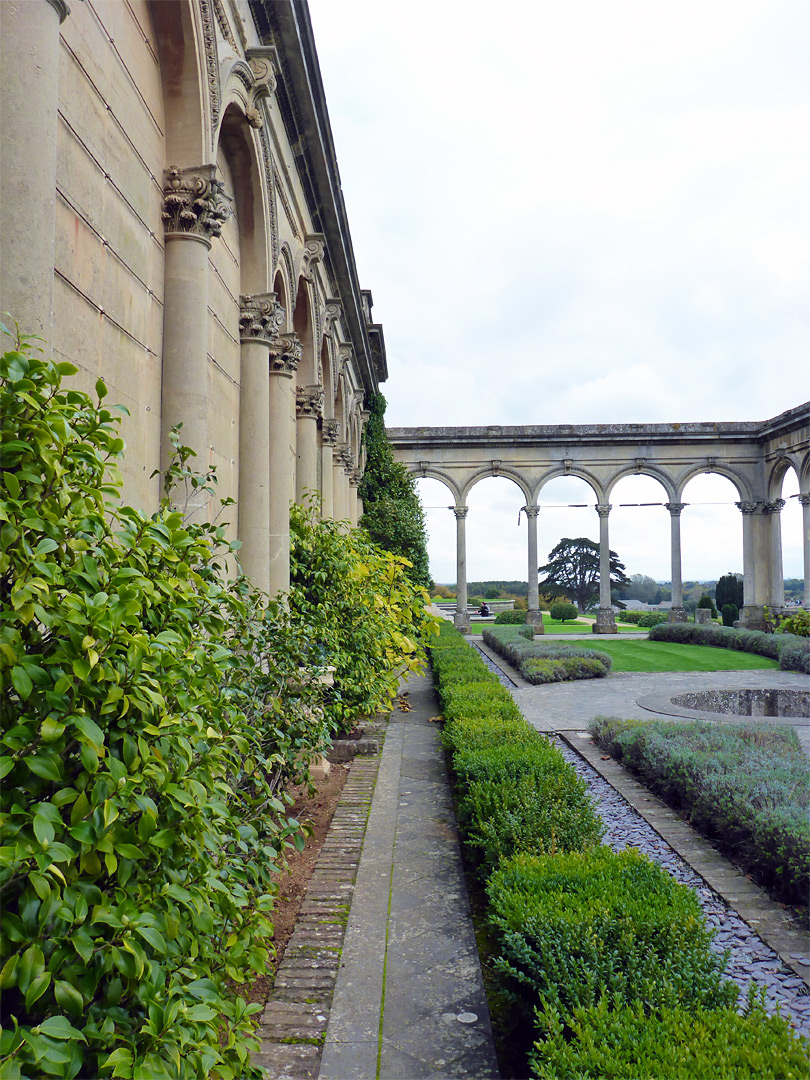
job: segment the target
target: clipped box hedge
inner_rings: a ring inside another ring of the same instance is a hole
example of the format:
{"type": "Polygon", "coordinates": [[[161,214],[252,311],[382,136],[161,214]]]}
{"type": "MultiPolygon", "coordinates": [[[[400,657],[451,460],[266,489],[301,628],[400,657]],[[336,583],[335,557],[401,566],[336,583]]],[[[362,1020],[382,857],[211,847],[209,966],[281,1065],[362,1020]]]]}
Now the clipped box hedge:
{"type": "Polygon", "coordinates": [[[783,901],[806,904],[810,889],[810,831],[807,826],[810,809],[810,765],[792,728],[753,723],[744,725],[698,721],[650,721],[597,717],[590,723],[590,732],[600,745],[639,776],[644,784],[685,815],[696,828],[721,842],[761,883],[772,889],[783,901]]]}
{"type": "Polygon", "coordinates": [[[663,1007],[651,1015],[641,1002],[613,1007],[604,997],[596,1006],[579,1007],[564,1017],[551,1007],[538,1015],[538,1025],[543,1037],[538,1040],[530,1060],[531,1075],[538,1080],[601,1080],[608,1077],[620,1080],[786,1080],[810,1075],[810,1046],[805,1038],[796,1037],[782,1016],[768,1016],[761,1007],[750,1007],[742,1017],[735,1008],[663,1007]]]}
{"type": "Polygon", "coordinates": [[[524,628],[502,627],[490,627],[483,630],[483,641],[518,670],[523,678],[534,685],[553,682],[602,677],[608,674],[612,665],[612,658],[607,654],[571,643],[538,641],[521,633],[524,628]]]}
{"type": "Polygon", "coordinates": [[[556,748],[524,720],[505,687],[482,678],[486,665],[453,628],[445,625],[431,651],[438,689],[446,706],[443,741],[450,754],[460,827],[467,853],[486,885],[488,930],[498,952],[490,965],[496,984],[496,1016],[505,1030],[521,1076],[530,1068],[535,1077],[677,1077],[698,1080],[714,1075],[754,1076],[756,1063],[763,1063],[763,1076],[803,1075],[807,1043],[760,1010],[742,1021],[732,1008],[739,991],[722,977],[726,959],[710,950],[711,937],[695,894],[649,860],[633,851],[617,854],[599,845],[603,826],[584,784],[556,748]],[[633,1040],[636,1013],[672,1045],[657,1064],[653,1039],[633,1040]],[[711,1073],[703,1067],[710,1061],[739,1064],[740,1073],[711,1073]],[[602,1050],[609,1029],[615,1045],[615,1070],[602,1050]],[[452,679],[451,672],[467,667],[472,655],[472,683],[452,679]],[[679,1058],[687,1063],[682,1072],[667,1071],[679,1058]],[[691,1030],[685,1016],[699,1018],[697,1034],[691,1030]]]}

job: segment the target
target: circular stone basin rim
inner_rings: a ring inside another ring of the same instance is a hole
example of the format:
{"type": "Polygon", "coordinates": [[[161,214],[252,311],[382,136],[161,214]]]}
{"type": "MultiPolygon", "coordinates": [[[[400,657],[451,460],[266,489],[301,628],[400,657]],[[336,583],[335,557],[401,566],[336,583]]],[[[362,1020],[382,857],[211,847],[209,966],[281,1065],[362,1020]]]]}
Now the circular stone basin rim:
{"type": "Polygon", "coordinates": [[[715,720],[723,719],[734,722],[745,722],[754,719],[786,720],[795,724],[798,719],[804,727],[810,717],[810,690],[776,688],[734,689],[707,689],[698,691],[647,695],[638,699],[637,704],[649,711],[688,718],[715,720]]]}

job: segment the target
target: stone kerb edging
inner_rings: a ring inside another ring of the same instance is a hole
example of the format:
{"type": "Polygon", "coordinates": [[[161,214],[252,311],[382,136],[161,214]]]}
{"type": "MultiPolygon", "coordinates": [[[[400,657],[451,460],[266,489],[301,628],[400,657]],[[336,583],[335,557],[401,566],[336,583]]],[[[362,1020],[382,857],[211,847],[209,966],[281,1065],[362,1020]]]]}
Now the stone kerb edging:
{"type": "MultiPolygon", "coordinates": [[[[253,1061],[264,1069],[267,1080],[311,1080],[318,1076],[323,1044],[364,837],[380,761],[379,755],[355,758],[307,888],[295,927],[277,971],[274,985],[260,1018],[259,1036],[262,1048],[253,1061]]],[[[379,745],[383,742],[384,730],[380,724],[379,745]]]]}
{"type": "Polygon", "coordinates": [[[559,731],[557,735],[619,793],[647,822],[751,928],[810,989],[810,965],[801,963],[794,957],[799,954],[807,958],[810,951],[810,942],[786,911],[776,906],[765,891],[738,870],[705,839],[676,815],[674,811],[633,777],[630,772],[613,759],[602,760],[603,752],[592,740],[588,732],[570,733],[559,731]]]}

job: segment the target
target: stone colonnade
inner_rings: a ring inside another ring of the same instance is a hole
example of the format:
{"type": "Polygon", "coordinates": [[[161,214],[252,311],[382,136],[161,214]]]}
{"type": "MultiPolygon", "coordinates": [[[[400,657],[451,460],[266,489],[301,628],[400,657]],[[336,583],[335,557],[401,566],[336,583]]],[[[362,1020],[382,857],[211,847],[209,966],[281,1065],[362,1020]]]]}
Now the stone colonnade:
{"type": "Polygon", "coordinates": [[[780,493],[785,472],[792,467],[798,477],[803,515],[804,605],[810,608],[810,402],[763,423],[503,427],[493,428],[391,428],[388,432],[396,458],[417,476],[437,478],[452,492],[457,526],[457,626],[468,628],[466,577],[466,497],[478,481],[490,476],[506,476],[523,491],[528,528],[528,621],[543,627],[538,605],[538,499],[544,485],[558,476],[577,476],[592,486],[599,523],[600,583],[595,633],[616,633],[616,625],[611,603],[609,522],[611,489],[625,476],[643,474],[656,478],[667,495],[663,504],[670,515],[670,555],[672,590],[671,622],[684,621],[681,557],[681,515],[688,505],[682,497],[686,485],[694,476],[711,471],[727,477],[738,489],[743,545],[744,605],[739,618],[743,626],[759,627],[765,624],[765,607],[777,612],[784,604],[780,513],[785,504],[780,493]]]}
{"type": "MultiPolygon", "coordinates": [[[[271,594],[289,589],[289,500],[313,496],[317,513],[356,525],[363,511],[357,494],[363,467],[363,401],[387,376],[382,328],[371,321],[372,295],[359,287],[307,11],[290,0],[247,8],[237,17],[202,0],[93,6],[54,0],[8,1],[0,4],[3,83],[0,95],[0,310],[79,367],[78,388],[88,390],[102,376],[114,401],[126,401],[133,419],[122,421],[127,450],[124,497],[151,512],[160,496],[158,482],[146,479],[173,458],[172,429],[182,423],[180,441],[194,450],[199,473],[217,465],[220,493],[236,499],[234,531],[242,567],[256,586],[271,594]]],[[[199,521],[211,515],[208,497],[201,488],[192,491],[185,512],[199,521]]]]}

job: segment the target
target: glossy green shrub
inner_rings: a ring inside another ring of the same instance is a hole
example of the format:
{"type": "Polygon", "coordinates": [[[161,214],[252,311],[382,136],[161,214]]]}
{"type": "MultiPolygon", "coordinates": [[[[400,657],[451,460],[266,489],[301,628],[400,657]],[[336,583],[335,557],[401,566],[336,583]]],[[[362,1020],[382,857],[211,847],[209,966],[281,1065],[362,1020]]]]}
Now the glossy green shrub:
{"type": "Polygon", "coordinates": [[[423,671],[426,658],[423,641],[437,630],[437,620],[427,613],[428,593],[412,581],[412,567],[407,559],[378,547],[362,529],[346,530],[344,523],[318,518],[315,504],[304,507],[293,505],[290,516],[290,589],[288,601],[292,619],[308,630],[314,649],[334,670],[334,684],[325,697],[324,708],[338,730],[349,731],[358,719],[391,707],[404,671],[423,671]]]}
{"type": "Polygon", "coordinates": [[[760,1005],[751,1003],[742,1017],[733,1007],[707,1008],[663,1007],[651,1015],[641,1002],[612,1005],[605,997],[594,1006],[580,1007],[566,1017],[550,1007],[538,1013],[538,1040],[530,1060],[531,1076],[538,1080],[660,1080],[797,1080],[810,1074],[810,1042],[797,1035],[782,1016],[768,1016],[760,1005]]]}
{"type": "Polygon", "coordinates": [[[745,725],[706,722],[628,721],[600,717],[591,722],[590,731],[597,742],[640,777],[648,787],[686,815],[697,828],[721,842],[747,869],[785,901],[806,903],[810,887],[810,838],[806,820],[810,807],[810,766],[793,729],[753,723],[745,725]]]}
{"type": "Polygon", "coordinates": [[[487,887],[489,921],[500,950],[493,964],[499,976],[499,993],[511,1012],[517,1037],[530,1031],[537,1007],[552,1006],[565,1016],[580,1006],[590,1007],[602,1000],[627,1003],[643,1002],[648,1009],[677,1005],[715,1007],[734,1004],[739,991],[721,978],[725,960],[709,949],[712,938],[694,891],[675,882],[667,872],[631,848],[618,854],[602,847],[583,852],[541,857],[519,855],[504,864],[492,876],[487,887]]]}
{"type": "MultiPolygon", "coordinates": [[[[240,984],[266,969],[272,901],[284,848],[300,830],[275,792],[282,779],[299,769],[328,733],[324,720],[305,713],[306,689],[282,710],[273,697],[297,671],[303,653],[285,614],[273,603],[261,617],[254,613],[264,603],[245,583],[226,580],[223,528],[188,524],[166,501],[152,518],[118,503],[120,484],[112,465],[123,449],[114,415],[100,404],[107,390],[97,383],[98,403],[60,384],[75,368],[43,362],[22,346],[0,358],[2,552],[0,556],[0,696],[3,835],[2,940],[3,1039],[0,1048],[2,1076],[247,1077],[259,1074],[249,1063],[255,1007],[230,992],[228,979],[240,984]]],[[[181,484],[205,485],[187,469],[188,452],[180,451],[171,476],[181,484]]]]}
{"type": "Polygon", "coordinates": [[[505,720],[520,718],[523,724],[522,715],[510,694],[498,683],[469,683],[465,684],[450,684],[439,691],[443,714],[447,721],[462,719],[472,720],[481,717],[505,720]]]}
{"type": "Polygon", "coordinates": [[[518,610],[506,610],[497,614],[494,620],[494,624],[499,625],[514,625],[525,624],[526,612],[518,610]]]}

